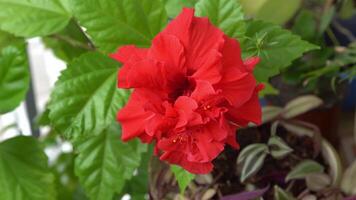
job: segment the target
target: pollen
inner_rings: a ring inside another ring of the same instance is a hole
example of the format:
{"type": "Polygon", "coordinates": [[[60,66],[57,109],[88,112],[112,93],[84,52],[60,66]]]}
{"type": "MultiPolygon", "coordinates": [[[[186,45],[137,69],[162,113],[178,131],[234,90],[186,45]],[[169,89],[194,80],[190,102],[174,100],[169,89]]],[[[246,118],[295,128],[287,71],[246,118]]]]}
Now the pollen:
{"type": "Polygon", "coordinates": [[[207,105],[203,107],[204,110],[208,110],[212,107],[209,105],[207,105]]]}

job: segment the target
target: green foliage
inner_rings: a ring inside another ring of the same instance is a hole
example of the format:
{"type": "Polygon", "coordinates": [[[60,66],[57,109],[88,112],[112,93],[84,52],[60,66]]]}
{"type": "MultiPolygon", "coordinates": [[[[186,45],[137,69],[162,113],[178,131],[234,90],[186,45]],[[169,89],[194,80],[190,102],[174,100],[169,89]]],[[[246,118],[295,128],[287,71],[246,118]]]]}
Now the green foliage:
{"type": "Polygon", "coordinates": [[[0,143],[0,199],[9,200],[54,200],[56,196],[54,185],[54,176],[50,172],[47,162],[47,158],[42,149],[39,143],[35,138],[20,136],[5,141],[5,142],[0,143]]]}
{"type": "Polygon", "coordinates": [[[175,165],[171,165],[171,169],[173,173],[174,174],[179,186],[181,194],[184,194],[184,192],[186,188],[195,177],[195,175],[190,173],[184,169],[180,167],[175,165]]]}
{"type": "Polygon", "coordinates": [[[274,199],[277,200],[294,200],[295,198],[289,193],[280,188],[279,186],[275,185],[274,188],[274,199]]]}
{"type": "Polygon", "coordinates": [[[75,0],[73,4],[73,8],[76,18],[79,20],[80,24],[86,28],[88,33],[96,46],[101,50],[105,52],[114,52],[118,47],[123,45],[134,44],[141,47],[146,47],[150,45],[153,37],[167,24],[168,20],[164,6],[161,0],[75,0]]]}
{"type": "Polygon", "coordinates": [[[255,70],[255,75],[257,79],[262,82],[266,82],[271,77],[278,74],[282,70],[286,68],[297,58],[301,57],[303,53],[318,48],[318,47],[305,41],[301,40],[299,36],[295,35],[288,31],[283,29],[277,25],[274,25],[266,22],[258,21],[249,21],[247,24],[246,38],[241,45],[244,53],[244,57],[259,56],[261,57],[261,62],[257,66],[255,70]]]}
{"type": "Polygon", "coordinates": [[[286,182],[287,181],[294,179],[302,179],[306,177],[307,175],[315,173],[320,173],[324,171],[324,167],[318,163],[312,160],[304,160],[292,169],[288,174],[286,178],[286,182]]]}
{"type": "Polygon", "coordinates": [[[0,30],[0,49],[4,48],[5,47],[10,45],[19,41],[19,38],[16,37],[6,32],[0,30]]]}
{"type": "Polygon", "coordinates": [[[226,0],[201,0],[195,5],[196,11],[196,16],[207,16],[212,23],[220,28],[226,34],[231,37],[241,39],[245,32],[245,26],[244,17],[243,13],[242,8],[236,1],[226,0]]]}
{"type": "Polygon", "coordinates": [[[270,154],[276,159],[281,159],[283,158],[292,152],[293,152],[293,149],[288,146],[285,141],[281,140],[283,139],[277,136],[272,136],[268,141],[268,145],[270,150],[270,154]]]}
{"type": "Polygon", "coordinates": [[[8,112],[16,108],[24,98],[29,86],[29,73],[27,57],[26,52],[26,45],[21,42],[17,44],[11,45],[0,50],[0,105],[0,114],[8,112]]]}
{"type": "Polygon", "coordinates": [[[90,199],[111,200],[115,193],[119,193],[124,186],[126,181],[132,177],[134,172],[139,166],[141,158],[141,153],[147,150],[147,146],[142,144],[138,141],[133,141],[129,143],[125,143],[120,140],[120,127],[114,125],[109,127],[98,135],[88,137],[78,142],[77,147],[78,155],[75,161],[75,172],[88,195],[90,199]]]}
{"type": "Polygon", "coordinates": [[[256,174],[262,167],[266,156],[268,155],[269,151],[268,146],[265,144],[260,143],[256,143],[250,145],[246,147],[239,153],[239,158],[238,156],[237,163],[238,165],[242,165],[242,169],[240,179],[241,182],[243,182],[250,177],[256,174]]]}
{"type": "Polygon", "coordinates": [[[316,20],[315,20],[312,12],[308,10],[302,10],[298,15],[296,18],[296,19],[292,28],[292,31],[296,34],[300,35],[304,40],[311,41],[315,37],[317,29],[317,24],[316,20]]]}
{"type": "Polygon", "coordinates": [[[277,24],[283,24],[287,22],[288,20],[292,18],[301,5],[301,0],[289,0],[287,4],[284,0],[253,0],[255,1],[247,0],[240,0],[241,3],[244,9],[249,16],[252,16],[257,19],[277,24]]]}
{"type": "Polygon", "coordinates": [[[145,152],[141,154],[141,162],[138,169],[137,168],[137,173],[134,173],[133,177],[129,180],[126,181],[125,186],[121,193],[121,197],[125,194],[129,194],[131,198],[131,200],[141,200],[146,198],[144,197],[148,194],[149,190],[148,188],[149,184],[149,176],[152,174],[149,174],[149,166],[151,159],[153,155],[153,145],[148,145],[148,150],[145,152]]]}
{"type": "Polygon", "coordinates": [[[193,8],[196,3],[199,0],[163,0],[164,4],[165,2],[165,6],[167,13],[167,14],[170,18],[174,18],[175,17],[181,12],[184,7],[189,7],[193,8]]]}
{"type": "Polygon", "coordinates": [[[285,119],[289,119],[297,116],[314,109],[322,105],[323,103],[323,101],[319,98],[317,96],[311,95],[305,95],[296,98],[287,103],[283,110],[282,115],[285,119]]]}
{"type": "Polygon", "coordinates": [[[120,90],[116,88],[116,81],[118,68],[119,64],[106,56],[98,53],[87,53],[70,63],[67,69],[63,71],[56,84],[51,96],[51,100],[49,104],[50,111],[49,116],[55,129],[68,138],[74,140],[83,135],[99,134],[104,129],[114,121],[116,112],[124,103],[128,95],[127,91],[120,90]]]}
{"type": "Polygon", "coordinates": [[[59,31],[65,27],[69,21],[71,17],[69,6],[69,0],[52,0],[48,1],[44,0],[0,0],[0,6],[1,10],[0,19],[0,29],[14,34],[18,36],[27,37],[42,36],[51,34],[55,32],[59,31]]]}
{"type": "Polygon", "coordinates": [[[44,37],[42,38],[45,44],[49,48],[51,48],[56,56],[61,59],[68,63],[77,57],[89,51],[90,50],[94,50],[94,48],[90,46],[90,42],[84,34],[79,26],[75,21],[70,21],[70,23],[61,31],[57,33],[50,36],[44,37]]]}

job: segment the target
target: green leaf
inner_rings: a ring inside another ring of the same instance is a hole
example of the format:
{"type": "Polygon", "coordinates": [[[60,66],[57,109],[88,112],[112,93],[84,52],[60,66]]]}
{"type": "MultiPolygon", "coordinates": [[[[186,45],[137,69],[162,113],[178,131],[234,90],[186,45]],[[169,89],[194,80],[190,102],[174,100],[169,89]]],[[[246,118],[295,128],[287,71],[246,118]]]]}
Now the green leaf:
{"type": "Polygon", "coordinates": [[[267,95],[277,95],[279,94],[279,90],[273,87],[270,83],[266,82],[265,84],[264,82],[264,88],[263,90],[259,92],[259,96],[262,97],[266,96],[267,95]]]}
{"type": "Polygon", "coordinates": [[[0,199],[7,200],[52,200],[56,199],[54,184],[54,177],[50,172],[48,167],[47,158],[41,146],[35,138],[29,137],[19,136],[0,143],[0,199]]]}
{"type": "Polygon", "coordinates": [[[69,9],[69,0],[4,0],[0,0],[0,6],[1,10],[0,19],[0,29],[14,34],[18,36],[27,37],[42,36],[51,34],[61,30],[66,26],[69,21],[71,17],[69,9]]]}
{"type": "Polygon", "coordinates": [[[165,4],[165,9],[166,7],[167,14],[170,18],[174,18],[175,17],[181,12],[184,7],[194,7],[194,6],[198,0],[163,0],[165,4]]]}
{"type": "Polygon", "coordinates": [[[292,62],[294,60],[302,56],[303,53],[314,49],[318,49],[318,46],[314,45],[302,40],[299,36],[295,35],[288,31],[281,28],[280,26],[265,22],[259,21],[249,21],[247,24],[246,39],[241,42],[243,57],[259,56],[261,58],[261,62],[257,66],[254,73],[258,81],[267,82],[269,78],[278,74],[282,70],[288,67],[292,62]]]}
{"type": "Polygon", "coordinates": [[[293,152],[293,149],[288,146],[280,137],[276,136],[272,136],[268,141],[268,145],[270,149],[270,153],[273,157],[277,159],[281,159],[283,158],[292,152],[293,152]]]}
{"type": "Polygon", "coordinates": [[[114,121],[116,112],[125,102],[128,95],[127,91],[117,89],[116,84],[117,74],[119,63],[99,53],[87,53],[70,63],[67,69],[63,71],[56,84],[51,96],[51,100],[48,107],[50,110],[49,116],[55,129],[66,137],[75,140],[84,135],[98,134],[114,121]]]}
{"type": "Polygon", "coordinates": [[[317,96],[311,95],[304,95],[306,96],[301,96],[296,98],[289,102],[287,104],[284,108],[282,114],[283,117],[287,119],[295,117],[309,111],[318,107],[322,105],[323,103],[323,101],[319,98],[317,96]]]}
{"type": "Polygon", "coordinates": [[[174,174],[179,186],[181,194],[184,194],[184,192],[186,188],[195,177],[195,175],[190,173],[184,169],[180,167],[175,165],[171,165],[171,169],[173,173],[174,174]]]}
{"type": "Polygon", "coordinates": [[[29,86],[29,73],[27,57],[25,44],[21,43],[21,44],[12,45],[5,48],[0,51],[0,110],[0,114],[8,112],[16,108],[21,102],[24,99],[29,86]]]}
{"type": "Polygon", "coordinates": [[[141,47],[146,47],[150,45],[153,37],[167,24],[168,20],[164,6],[161,0],[75,0],[73,4],[73,8],[76,18],[79,20],[80,24],[86,28],[88,33],[98,48],[106,52],[112,52],[118,48],[119,46],[131,44],[137,45],[141,47]]]}
{"type": "Polygon", "coordinates": [[[317,192],[322,190],[326,188],[331,184],[331,180],[330,176],[324,173],[312,173],[314,174],[307,175],[305,179],[307,187],[309,190],[317,192]]]}
{"type": "Polygon", "coordinates": [[[342,178],[341,185],[341,187],[342,191],[349,195],[356,195],[356,186],[355,188],[356,182],[356,161],[353,161],[353,162],[346,170],[342,178]]]}
{"type": "Polygon", "coordinates": [[[324,12],[323,13],[320,20],[319,27],[319,33],[322,34],[326,31],[330,24],[336,12],[336,10],[335,6],[332,6],[324,12]]]}
{"type": "Polygon", "coordinates": [[[75,173],[79,178],[81,184],[84,188],[90,199],[111,200],[115,193],[119,193],[125,184],[125,181],[130,179],[133,175],[134,171],[139,167],[142,152],[147,151],[147,146],[142,144],[138,141],[133,141],[129,143],[125,143],[120,140],[120,129],[117,124],[109,127],[98,135],[90,136],[75,144],[76,147],[79,153],[75,161],[75,173]]]}
{"type": "Polygon", "coordinates": [[[56,56],[64,61],[68,63],[77,57],[89,51],[94,49],[88,45],[90,42],[81,30],[81,28],[74,21],[70,21],[70,23],[60,32],[56,34],[42,38],[47,48],[51,48],[56,56]]]}
{"type": "Polygon", "coordinates": [[[237,161],[237,165],[242,164],[242,168],[240,180],[243,182],[250,177],[254,175],[262,168],[265,157],[269,154],[268,147],[266,144],[262,144],[256,143],[258,144],[252,144],[243,149],[240,153],[237,161]]]}
{"type": "Polygon", "coordinates": [[[324,167],[318,163],[312,160],[304,160],[292,169],[288,174],[286,178],[286,182],[287,181],[294,179],[302,179],[306,177],[307,175],[315,173],[320,173],[324,171],[324,167]]]}
{"type": "Polygon", "coordinates": [[[321,145],[321,153],[325,162],[329,166],[328,173],[330,176],[332,180],[332,184],[333,186],[337,186],[340,184],[343,172],[343,169],[340,156],[338,152],[336,150],[327,140],[323,139],[322,138],[321,145]]]}
{"type": "Polygon", "coordinates": [[[279,186],[275,185],[274,188],[274,199],[277,200],[294,200],[295,198],[289,193],[280,188],[279,186]]]}
{"type": "Polygon", "coordinates": [[[16,37],[11,34],[0,30],[0,51],[3,48],[8,46],[14,43],[15,42],[19,41],[20,39],[16,37]]]}
{"type": "Polygon", "coordinates": [[[296,34],[300,35],[303,39],[310,41],[314,38],[317,32],[317,23],[312,12],[308,10],[304,9],[298,14],[298,15],[295,20],[295,22],[292,28],[292,31],[296,34]]]}
{"type": "Polygon", "coordinates": [[[200,0],[195,7],[197,16],[207,16],[212,23],[220,28],[226,34],[231,37],[240,39],[244,35],[245,31],[245,26],[244,17],[242,9],[237,0],[200,0]]]}
{"type": "Polygon", "coordinates": [[[119,199],[121,199],[125,194],[129,194],[131,198],[131,200],[141,200],[146,198],[144,197],[148,194],[149,178],[149,165],[151,158],[153,154],[153,146],[151,145],[149,146],[148,147],[148,151],[142,154],[141,157],[142,157],[141,162],[137,171],[134,175],[130,180],[126,181],[124,189],[122,191],[119,199]]]}
{"type": "MultiPolygon", "coordinates": [[[[278,24],[283,24],[285,23],[295,15],[296,11],[300,8],[301,4],[301,0],[289,0],[288,3],[285,3],[285,0],[267,0],[263,5],[258,11],[255,16],[256,19],[262,20],[273,23],[278,24]]],[[[253,0],[248,2],[253,4],[253,0]]]]}
{"type": "Polygon", "coordinates": [[[263,107],[262,108],[262,123],[266,123],[274,120],[280,115],[283,109],[281,107],[273,106],[265,106],[263,107]]]}

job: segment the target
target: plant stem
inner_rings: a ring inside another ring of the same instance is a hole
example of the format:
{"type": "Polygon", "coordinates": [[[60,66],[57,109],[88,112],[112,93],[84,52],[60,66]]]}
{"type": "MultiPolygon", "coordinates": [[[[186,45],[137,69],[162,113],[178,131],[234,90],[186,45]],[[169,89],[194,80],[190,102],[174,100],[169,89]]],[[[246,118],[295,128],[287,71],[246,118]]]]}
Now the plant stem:
{"type": "Polygon", "coordinates": [[[84,49],[92,51],[96,49],[92,47],[91,46],[78,41],[66,36],[58,34],[54,34],[50,36],[49,37],[62,41],[63,41],[74,47],[78,47],[84,49]]]}

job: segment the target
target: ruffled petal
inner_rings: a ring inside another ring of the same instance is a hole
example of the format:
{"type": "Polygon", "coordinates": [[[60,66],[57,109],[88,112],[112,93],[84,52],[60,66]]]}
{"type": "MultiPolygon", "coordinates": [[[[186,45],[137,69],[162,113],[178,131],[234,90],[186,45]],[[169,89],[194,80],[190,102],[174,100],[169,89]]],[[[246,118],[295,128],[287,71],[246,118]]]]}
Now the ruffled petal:
{"type": "Polygon", "coordinates": [[[179,118],[177,124],[176,123],[176,128],[180,128],[188,125],[191,126],[197,125],[202,123],[203,121],[201,116],[197,113],[195,111],[198,107],[198,106],[197,102],[193,99],[189,97],[185,96],[180,96],[177,100],[174,105],[174,107],[179,114],[179,118]]]}
{"type": "Polygon", "coordinates": [[[144,129],[146,120],[151,116],[151,113],[145,111],[143,107],[144,107],[145,102],[142,100],[137,92],[133,92],[128,102],[125,107],[120,110],[117,115],[117,120],[121,123],[122,129],[122,139],[123,141],[127,141],[135,137],[137,137],[145,133],[144,129]]]}
{"type": "Polygon", "coordinates": [[[200,80],[196,81],[196,85],[194,90],[191,95],[192,98],[199,102],[211,96],[216,94],[216,93],[212,85],[212,84],[207,81],[203,81],[200,80]]]}
{"type": "Polygon", "coordinates": [[[224,33],[216,27],[206,18],[202,18],[194,17],[194,10],[185,8],[177,18],[171,21],[167,27],[162,33],[176,36],[181,42],[185,48],[186,52],[186,55],[188,71],[192,74],[199,68],[204,66],[204,62],[209,59],[209,52],[213,49],[218,51],[222,48],[224,41],[224,33]]]}
{"type": "Polygon", "coordinates": [[[163,155],[159,158],[162,160],[164,160],[172,164],[180,165],[182,167],[191,173],[198,174],[206,174],[211,172],[213,168],[213,164],[210,162],[206,162],[202,163],[198,162],[192,162],[188,161],[186,156],[184,153],[175,151],[164,152],[163,155]]]}
{"type": "Polygon", "coordinates": [[[258,125],[261,124],[261,120],[262,114],[261,107],[258,96],[258,91],[262,89],[264,87],[260,85],[258,85],[251,98],[245,103],[239,107],[235,108],[230,108],[227,114],[229,114],[228,115],[232,121],[240,126],[247,126],[249,122],[251,122],[258,125]]]}
{"type": "Polygon", "coordinates": [[[163,34],[159,34],[153,41],[152,43],[152,47],[149,49],[147,57],[150,59],[162,62],[164,62],[166,67],[166,72],[172,74],[178,74],[185,75],[187,69],[185,67],[185,62],[184,47],[181,43],[178,38],[172,35],[163,34]]]}
{"type": "Polygon", "coordinates": [[[212,84],[218,83],[220,81],[222,77],[221,73],[222,67],[222,61],[221,63],[222,55],[216,50],[211,50],[208,54],[205,59],[197,70],[192,76],[195,80],[202,80],[210,82],[212,84]]]}
{"type": "Polygon", "coordinates": [[[118,49],[117,52],[110,54],[110,57],[120,62],[125,63],[129,61],[130,60],[134,61],[138,61],[143,59],[146,57],[148,50],[143,48],[137,48],[136,46],[132,45],[126,45],[128,46],[123,46],[118,49]]]}

